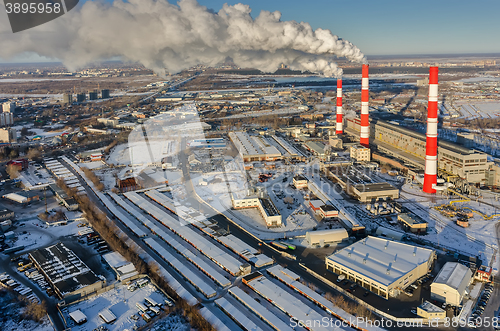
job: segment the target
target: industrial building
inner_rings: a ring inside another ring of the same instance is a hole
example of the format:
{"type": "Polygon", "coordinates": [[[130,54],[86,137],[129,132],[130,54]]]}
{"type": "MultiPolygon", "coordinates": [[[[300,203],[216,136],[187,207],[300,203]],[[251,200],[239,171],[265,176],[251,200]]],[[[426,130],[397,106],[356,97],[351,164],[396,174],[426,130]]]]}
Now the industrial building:
{"type": "Polygon", "coordinates": [[[300,175],[297,175],[293,177],[293,185],[294,185],[296,189],[300,189],[307,188],[308,184],[308,182],[306,178],[304,176],[300,175]]]}
{"type": "Polygon", "coordinates": [[[273,203],[271,199],[262,197],[254,196],[247,196],[242,198],[238,198],[235,194],[231,194],[232,205],[234,209],[253,208],[258,208],[258,209],[265,221],[267,227],[278,227],[282,225],[282,217],[279,211],[273,203]]]}
{"type": "Polygon", "coordinates": [[[361,202],[372,202],[389,198],[390,199],[395,199],[399,198],[399,190],[387,182],[377,183],[359,184],[350,186],[350,194],[354,196],[361,202]]]}
{"type": "Polygon", "coordinates": [[[355,160],[358,162],[369,162],[370,160],[370,149],[361,145],[357,144],[350,147],[350,155],[351,159],[355,160]]]}
{"type": "Polygon", "coordinates": [[[2,221],[14,219],[15,215],[14,211],[7,209],[6,210],[5,208],[0,210],[0,221],[2,221]]]}
{"type": "Polygon", "coordinates": [[[409,232],[421,234],[425,234],[427,231],[428,223],[424,220],[418,216],[412,213],[399,213],[398,216],[398,220],[403,226],[405,230],[409,232]]]}
{"type": "Polygon", "coordinates": [[[196,139],[187,143],[188,146],[194,148],[222,148],[226,147],[226,143],[223,138],[205,138],[203,139],[196,139]]]}
{"type": "Polygon", "coordinates": [[[282,155],[277,148],[269,143],[264,137],[256,136],[251,136],[245,132],[230,132],[229,137],[234,144],[238,150],[244,162],[261,161],[274,161],[281,157],[282,155]]]}
{"type": "Polygon", "coordinates": [[[456,262],[447,262],[440,271],[431,285],[431,299],[440,301],[453,306],[459,306],[461,303],[466,293],[468,293],[468,288],[472,280],[473,275],[471,270],[464,265],[456,262]]]}
{"type": "Polygon", "coordinates": [[[374,293],[384,298],[395,297],[399,295],[404,289],[414,282],[428,273],[432,268],[436,255],[433,250],[375,237],[370,236],[353,244],[325,258],[326,269],[339,275],[344,274],[346,278],[355,282],[374,293]]]}
{"type": "Polygon", "coordinates": [[[30,252],[29,257],[33,264],[45,277],[60,299],[69,298],[76,299],[96,291],[105,285],[105,281],[102,280],[84,263],[80,259],[74,252],[70,250],[62,243],[58,244],[30,252]]]}
{"type": "Polygon", "coordinates": [[[325,144],[319,141],[307,141],[304,145],[305,149],[306,148],[312,153],[316,156],[320,158],[324,157],[326,155],[325,148],[325,144]]]}
{"type": "MultiPolygon", "coordinates": [[[[398,125],[396,122],[391,123],[379,119],[371,121],[372,144],[376,146],[379,151],[387,155],[395,157],[402,160],[408,164],[419,169],[424,169],[426,148],[426,136],[423,134],[398,125]]],[[[491,164],[487,160],[487,154],[479,151],[468,148],[442,140],[438,140],[438,170],[453,175],[457,175],[472,183],[481,183],[487,181],[487,173],[491,164]]],[[[359,135],[359,119],[347,119],[347,125],[346,132],[355,136],[359,135]]]]}
{"type": "Polygon", "coordinates": [[[310,246],[318,245],[322,246],[326,244],[337,243],[341,242],[349,238],[347,231],[343,228],[334,229],[315,231],[310,231],[306,232],[306,240],[310,246]]]}
{"type": "Polygon", "coordinates": [[[428,301],[426,301],[417,307],[417,315],[425,319],[432,320],[438,319],[442,319],[446,318],[446,311],[443,309],[435,305],[428,301]]]}
{"type": "Polygon", "coordinates": [[[139,275],[133,264],[125,259],[122,255],[117,252],[111,252],[106,254],[102,255],[102,259],[109,265],[114,272],[116,276],[119,281],[124,281],[134,276],[139,275]]]}

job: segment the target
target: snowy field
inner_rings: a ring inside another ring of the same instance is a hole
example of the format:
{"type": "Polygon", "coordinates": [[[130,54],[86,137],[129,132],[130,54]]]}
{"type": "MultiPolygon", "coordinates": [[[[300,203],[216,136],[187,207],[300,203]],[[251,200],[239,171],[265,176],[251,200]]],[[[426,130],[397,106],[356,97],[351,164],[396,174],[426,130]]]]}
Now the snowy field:
{"type": "MultiPolygon", "coordinates": [[[[443,204],[447,204],[450,200],[444,198],[434,197],[432,202],[430,196],[426,196],[417,185],[404,185],[401,197],[412,204],[406,206],[429,223],[429,233],[421,238],[435,243],[441,246],[451,248],[471,256],[475,256],[479,255],[485,265],[492,265],[498,271],[498,243],[496,225],[500,217],[499,215],[490,220],[487,220],[477,213],[473,213],[473,217],[469,221],[469,228],[463,228],[455,224],[454,219],[448,217],[443,215],[432,207],[443,204]]],[[[494,199],[492,195],[484,195],[483,201],[494,205],[498,205],[498,209],[488,205],[474,201],[465,202],[456,204],[457,207],[467,207],[480,212],[489,216],[500,212],[500,204],[494,199]]]]}
{"type": "Polygon", "coordinates": [[[67,321],[72,321],[68,314],[79,309],[87,318],[87,322],[79,326],[69,322],[68,326],[73,330],[79,330],[83,331],[92,330],[104,324],[110,331],[117,330],[115,331],[131,330],[146,324],[144,320],[140,317],[137,321],[131,318],[132,315],[138,316],[138,310],[136,303],[144,303],[145,298],[149,297],[160,303],[164,301],[167,297],[151,284],[132,292],[127,289],[127,285],[122,285],[117,283],[115,288],[96,296],[91,297],[89,299],[67,307],[63,309],[64,316],[67,321]],[[98,315],[103,309],[109,309],[116,317],[116,321],[111,324],[106,324],[98,315]]]}
{"type": "Polygon", "coordinates": [[[25,248],[18,253],[20,253],[33,250],[43,246],[56,243],[60,237],[71,236],[77,235],[79,229],[78,227],[79,221],[68,221],[67,225],[53,226],[48,227],[47,225],[36,217],[22,221],[23,226],[19,226],[14,231],[16,237],[12,239],[8,239],[5,241],[10,247],[25,246],[25,248]]]}

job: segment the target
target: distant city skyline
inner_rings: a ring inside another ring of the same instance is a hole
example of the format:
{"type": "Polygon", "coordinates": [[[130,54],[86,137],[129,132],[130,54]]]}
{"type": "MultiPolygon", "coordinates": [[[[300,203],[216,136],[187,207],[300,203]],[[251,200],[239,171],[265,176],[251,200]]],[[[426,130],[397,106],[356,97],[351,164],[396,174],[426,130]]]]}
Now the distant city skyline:
{"type": "MultiPolygon", "coordinates": [[[[307,22],[315,29],[328,29],[334,34],[353,43],[367,56],[396,55],[483,54],[500,53],[500,42],[497,34],[500,29],[500,24],[496,16],[500,9],[500,2],[493,0],[480,0],[473,3],[462,0],[451,1],[447,0],[437,1],[423,0],[412,6],[407,2],[392,0],[368,1],[351,1],[321,0],[310,2],[291,0],[286,1],[282,0],[265,1],[259,0],[245,1],[197,0],[200,4],[218,12],[225,3],[232,5],[239,3],[249,4],[254,18],[263,10],[280,11],[282,21],[294,20],[300,22],[307,22]]],[[[25,54],[8,61],[0,58],[0,62],[49,62],[58,60],[38,56],[34,54],[25,54]]],[[[168,0],[175,5],[176,1],[168,0]]]]}

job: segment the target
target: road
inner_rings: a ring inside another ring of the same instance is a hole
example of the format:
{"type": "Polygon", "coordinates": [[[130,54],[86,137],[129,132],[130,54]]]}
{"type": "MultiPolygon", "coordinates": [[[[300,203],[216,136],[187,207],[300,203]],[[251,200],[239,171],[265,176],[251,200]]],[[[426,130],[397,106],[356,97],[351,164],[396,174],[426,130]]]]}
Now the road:
{"type": "MultiPolygon", "coordinates": [[[[49,317],[52,321],[53,326],[55,327],[56,331],[61,331],[65,329],[63,321],[56,307],[58,299],[48,296],[45,291],[41,290],[39,287],[18,272],[11,262],[10,263],[11,256],[4,257],[6,256],[2,254],[0,256],[0,269],[5,272],[13,279],[25,286],[31,289],[36,296],[41,300],[46,301],[47,305],[47,313],[49,317]]],[[[37,227],[32,227],[33,229],[43,233],[51,237],[51,242],[43,246],[38,248],[46,247],[54,244],[59,241],[56,237],[49,233],[49,231],[46,231],[37,227]]],[[[24,229],[31,229],[28,226],[24,229]]]]}

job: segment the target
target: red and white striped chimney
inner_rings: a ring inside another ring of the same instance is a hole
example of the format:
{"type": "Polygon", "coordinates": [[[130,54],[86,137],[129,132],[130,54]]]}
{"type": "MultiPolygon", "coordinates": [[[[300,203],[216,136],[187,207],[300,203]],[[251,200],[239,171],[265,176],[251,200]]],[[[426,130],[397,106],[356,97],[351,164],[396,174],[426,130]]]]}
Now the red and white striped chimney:
{"type": "Polygon", "coordinates": [[[336,120],[336,134],[343,134],[343,118],[342,97],[342,79],[337,79],[337,99],[336,120]]]}
{"type": "Polygon", "coordinates": [[[366,147],[369,147],[369,129],[370,131],[369,122],[369,113],[368,109],[369,95],[369,88],[368,90],[369,82],[369,65],[363,63],[362,68],[361,95],[361,113],[360,117],[361,121],[360,128],[360,144],[366,147]]]}
{"type": "Polygon", "coordinates": [[[427,193],[435,193],[436,191],[433,187],[437,182],[437,146],[438,124],[438,67],[430,67],[429,74],[429,86],[428,105],[426,149],[424,182],[423,187],[423,191],[427,193]]]}

